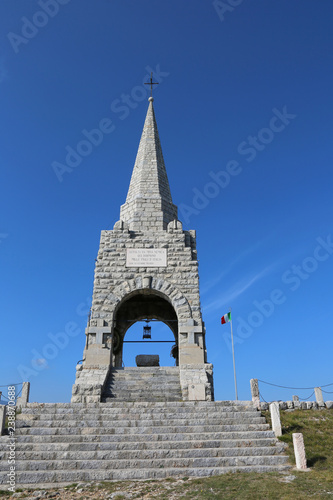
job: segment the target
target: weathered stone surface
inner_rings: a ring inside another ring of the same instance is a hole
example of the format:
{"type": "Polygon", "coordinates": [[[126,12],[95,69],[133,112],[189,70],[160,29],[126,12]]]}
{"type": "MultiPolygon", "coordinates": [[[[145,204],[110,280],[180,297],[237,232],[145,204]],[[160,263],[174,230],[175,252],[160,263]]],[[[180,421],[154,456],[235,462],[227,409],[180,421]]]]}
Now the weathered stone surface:
{"type": "Polygon", "coordinates": [[[5,427],[6,411],[6,405],[0,405],[0,436],[2,435],[5,427]]]}
{"type": "Polygon", "coordinates": [[[316,401],[317,402],[319,406],[325,406],[324,400],[323,398],[322,391],[320,387],[318,387],[314,388],[314,389],[316,401]]]}
{"type": "Polygon", "coordinates": [[[143,355],[137,355],[135,359],[137,367],[149,367],[160,366],[159,361],[159,355],[147,355],[141,354],[143,355]]]}
{"type": "Polygon", "coordinates": [[[101,232],[100,245],[96,262],[92,308],[86,331],[86,343],[84,351],[82,369],[77,371],[76,388],[73,392],[73,402],[98,400],[101,396],[99,388],[106,383],[108,367],[100,372],[98,366],[103,364],[113,368],[123,366],[123,341],[129,327],[138,320],[149,318],[165,321],[174,334],[177,354],[176,361],[178,365],[200,365],[199,380],[194,381],[192,375],[182,385],[184,399],[188,399],[188,384],[204,384],[206,399],[213,399],[212,375],[207,375],[204,367],[207,362],[204,325],[202,320],[199,290],[199,280],[195,230],[185,231],[177,216],[177,207],[173,204],[153,108],[153,100],[149,106],[125,204],[120,209],[120,220],[115,223],[113,230],[105,230],[101,232]],[[90,390],[92,386],[96,386],[96,392],[90,390]],[[97,371],[94,375],[94,365],[97,371]]]}
{"type": "Polygon", "coordinates": [[[326,402],[325,404],[327,409],[333,409],[333,401],[326,401],[326,402]]]}
{"type": "Polygon", "coordinates": [[[282,435],[282,431],[280,417],[280,413],[279,404],[278,402],[274,402],[269,405],[269,407],[272,424],[272,429],[274,432],[276,437],[280,436],[282,435]]]}
{"type": "Polygon", "coordinates": [[[251,379],[250,382],[251,392],[252,400],[256,408],[259,408],[260,406],[260,395],[259,390],[258,379],[251,379]]]}
{"type": "Polygon", "coordinates": [[[297,469],[307,469],[307,464],[305,450],[303,435],[302,433],[294,433],[292,434],[295,457],[296,465],[297,469]]]}
{"type": "MultiPolygon", "coordinates": [[[[142,478],[159,478],[175,476],[205,476],[240,471],[251,472],[280,471],[288,469],[287,458],[283,453],[283,447],[277,441],[263,418],[250,401],[194,402],[114,402],[110,403],[48,404],[28,404],[17,417],[16,446],[16,486],[20,487],[35,484],[74,482],[93,480],[116,480],[142,478]]],[[[1,436],[0,441],[0,484],[5,484],[7,480],[6,444],[8,436],[1,436]]]]}
{"type": "Polygon", "coordinates": [[[17,407],[20,408],[24,406],[28,403],[29,399],[30,389],[30,382],[23,382],[22,387],[21,395],[17,398],[17,407]]]}

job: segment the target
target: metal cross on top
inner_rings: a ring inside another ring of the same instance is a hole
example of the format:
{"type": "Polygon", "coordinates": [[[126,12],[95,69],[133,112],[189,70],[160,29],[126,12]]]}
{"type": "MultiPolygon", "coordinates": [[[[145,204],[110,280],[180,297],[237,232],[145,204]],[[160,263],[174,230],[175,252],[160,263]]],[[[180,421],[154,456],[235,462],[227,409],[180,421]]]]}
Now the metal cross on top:
{"type": "Polygon", "coordinates": [[[150,81],[144,84],[149,85],[150,85],[151,92],[151,96],[152,98],[153,85],[156,85],[160,83],[156,82],[153,82],[153,74],[151,71],[150,81]]]}

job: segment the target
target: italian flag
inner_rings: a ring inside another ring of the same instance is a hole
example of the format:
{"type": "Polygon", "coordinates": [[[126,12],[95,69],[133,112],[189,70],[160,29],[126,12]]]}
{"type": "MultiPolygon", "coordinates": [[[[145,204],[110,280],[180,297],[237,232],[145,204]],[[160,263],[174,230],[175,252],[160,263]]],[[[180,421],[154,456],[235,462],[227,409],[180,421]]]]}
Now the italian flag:
{"type": "Polygon", "coordinates": [[[231,319],[231,312],[228,313],[223,316],[222,316],[221,320],[221,324],[225,324],[229,322],[231,319]]]}

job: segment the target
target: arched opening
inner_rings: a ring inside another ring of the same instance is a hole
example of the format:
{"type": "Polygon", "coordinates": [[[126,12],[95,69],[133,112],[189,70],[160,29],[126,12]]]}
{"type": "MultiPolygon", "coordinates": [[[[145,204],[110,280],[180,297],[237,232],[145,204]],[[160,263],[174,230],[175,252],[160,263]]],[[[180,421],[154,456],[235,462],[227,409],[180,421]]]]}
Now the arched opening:
{"type": "Polygon", "coordinates": [[[151,339],[143,339],[143,329],[147,323],[144,321],[139,321],[132,325],[127,331],[124,338],[122,357],[124,367],[136,367],[136,355],[155,355],[159,356],[159,362],[160,366],[176,366],[176,358],[171,356],[171,350],[176,343],[173,332],[171,330],[166,324],[157,320],[151,320],[148,324],[151,328],[151,339]]]}
{"type": "Polygon", "coordinates": [[[178,319],[174,308],[165,295],[150,289],[141,289],[128,294],[121,302],[118,307],[115,316],[115,324],[113,336],[113,343],[112,364],[114,367],[131,366],[135,366],[135,356],[138,354],[160,354],[160,366],[173,366],[178,363],[178,348],[173,349],[174,358],[170,357],[170,352],[173,345],[178,346],[178,319]],[[142,338],[143,327],[146,320],[150,320],[149,324],[152,328],[152,336],[151,340],[142,338]]]}

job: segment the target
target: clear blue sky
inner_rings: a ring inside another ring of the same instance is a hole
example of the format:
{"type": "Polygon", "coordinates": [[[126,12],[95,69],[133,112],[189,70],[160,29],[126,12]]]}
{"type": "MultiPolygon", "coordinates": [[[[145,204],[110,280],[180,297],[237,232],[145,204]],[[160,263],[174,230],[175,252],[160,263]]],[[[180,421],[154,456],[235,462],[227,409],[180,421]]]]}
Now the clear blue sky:
{"type": "MultiPolygon", "coordinates": [[[[160,84],[155,92],[155,110],[173,198],[186,229],[197,229],[202,308],[207,330],[208,359],[214,364],[216,399],[234,399],[232,360],[230,349],[230,325],[220,325],[220,316],[232,308],[239,393],[240,399],[250,399],[249,379],[256,378],[286,386],[304,387],[332,383],[332,299],[333,253],[332,172],[333,2],[244,0],[234,7],[215,7],[213,1],[110,1],[64,0],[55,2],[18,0],[0,3],[0,94],[1,106],[0,161],[2,170],[0,244],[1,266],[1,352],[0,385],[21,381],[22,370],[29,368],[32,401],[69,401],[76,363],[82,356],[85,339],[86,314],[91,300],[95,259],[101,230],[110,229],[119,218],[119,206],[124,203],[148,104],[143,84],[152,69],[160,84]],[[89,149],[85,149],[86,134],[100,126],[105,130],[89,149]],[[56,347],[53,339],[66,328],[73,334],[64,348],[56,347]],[[65,155],[78,148],[84,156],[67,158],[78,165],[68,168],[65,155]]],[[[306,398],[312,391],[288,391],[260,385],[264,399],[290,399],[294,392],[306,398]]],[[[168,346],[159,351],[162,359],[169,363],[168,346]]],[[[134,355],[128,347],[125,360],[130,365],[134,355]]]]}

